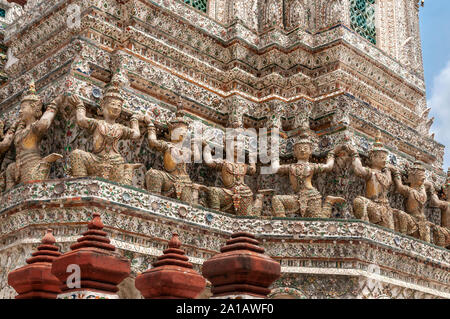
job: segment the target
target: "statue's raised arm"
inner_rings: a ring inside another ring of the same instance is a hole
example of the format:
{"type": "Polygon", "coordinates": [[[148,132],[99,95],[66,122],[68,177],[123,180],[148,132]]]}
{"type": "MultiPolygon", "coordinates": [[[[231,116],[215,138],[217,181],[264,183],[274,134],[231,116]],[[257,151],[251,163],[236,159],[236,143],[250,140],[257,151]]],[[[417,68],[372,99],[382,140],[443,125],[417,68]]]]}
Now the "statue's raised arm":
{"type": "Polygon", "coordinates": [[[408,195],[410,191],[410,187],[407,186],[403,184],[400,171],[396,167],[392,166],[393,167],[389,167],[393,176],[393,179],[396,191],[402,195],[403,196],[408,196],[408,195]]]}
{"type": "Polygon", "coordinates": [[[147,126],[149,147],[153,149],[155,149],[161,152],[165,151],[168,147],[168,143],[162,140],[158,140],[157,137],[156,132],[156,128],[152,119],[149,113],[147,112],[144,118],[144,120],[147,126]]]}
{"type": "Polygon", "coordinates": [[[73,95],[68,98],[69,103],[76,108],[76,121],[77,125],[85,129],[87,129],[91,131],[95,130],[95,129],[98,124],[98,120],[86,116],[86,109],[83,102],[82,101],[78,96],[74,95],[73,95]]]}
{"type": "Polygon", "coordinates": [[[325,164],[318,164],[316,171],[318,173],[327,172],[327,173],[332,171],[334,166],[335,160],[335,150],[332,150],[328,152],[327,156],[327,160],[325,164]]]}
{"type": "Polygon", "coordinates": [[[212,149],[210,145],[208,144],[206,144],[203,150],[203,158],[206,166],[207,166],[216,170],[222,170],[223,160],[222,158],[213,158],[212,149]]]}
{"type": "MultiPolygon", "coordinates": [[[[0,154],[2,154],[6,152],[10,147],[14,139],[16,129],[17,129],[18,122],[14,122],[3,137],[2,141],[0,143],[0,154]]],[[[1,129],[1,133],[3,133],[3,121],[1,126],[0,124],[1,129]]]]}
{"type": "Polygon", "coordinates": [[[350,155],[352,159],[352,165],[353,171],[357,176],[365,179],[369,177],[370,175],[370,168],[364,167],[362,164],[361,160],[357,151],[353,146],[348,146],[348,148],[350,155]]]}
{"type": "Polygon", "coordinates": [[[434,187],[430,189],[432,193],[431,200],[431,205],[440,209],[441,211],[441,226],[449,230],[450,232],[450,201],[449,203],[450,195],[450,169],[447,175],[447,180],[444,186],[443,185],[443,190],[445,199],[444,200],[440,200],[434,188],[434,187]]]}

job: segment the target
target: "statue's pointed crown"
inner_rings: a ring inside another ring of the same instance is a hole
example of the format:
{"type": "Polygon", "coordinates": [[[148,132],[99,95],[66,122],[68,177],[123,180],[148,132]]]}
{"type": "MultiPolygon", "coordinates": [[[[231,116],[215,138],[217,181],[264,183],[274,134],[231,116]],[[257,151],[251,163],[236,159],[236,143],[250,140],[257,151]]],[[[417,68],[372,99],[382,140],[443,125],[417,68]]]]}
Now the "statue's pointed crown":
{"type": "Polygon", "coordinates": [[[293,141],[294,143],[294,145],[299,144],[307,144],[312,145],[313,143],[312,136],[312,132],[307,121],[303,121],[300,127],[300,133],[294,137],[293,141]]]}
{"type": "Polygon", "coordinates": [[[382,152],[389,153],[389,152],[384,146],[382,142],[382,137],[381,132],[379,129],[375,138],[375,141],[371,150],[370,151],[371,153],[376,152],[382,152]]]}
{"type": "Polygon", "coordinates": [[[118,74],[114,74],[110,82],[106,87],[103,97],[104,99],[108,97],[120,99],[123,103],[124,99],[121,94],[121,82],[120,75],[118,74]]]}
{"type": "Polygon", "coordinates": [[[186,127],[186,129],[189,125],[189,123],[188,121],[184,119],[183,107],[181,98],[180,98],[177,103],[177,108],[176,113],[174,118],[170,121],[168,126],[170,131],[171,131],[179,127],[186,127]]]}
{"type": "Polygon", "coordinates": [[[420,153],[417,153],[415,157],[416,159],[411,169],[415,170],[419,170],[424,171],[426,170],[424,164],[420,159],[420,153]]]}
{"type": "Polygon", "coordinates": [[[41,101],[40,97],[37,94],[34,80],[31,80],[27,89],[24,93],[21,101],[41,101]]]}

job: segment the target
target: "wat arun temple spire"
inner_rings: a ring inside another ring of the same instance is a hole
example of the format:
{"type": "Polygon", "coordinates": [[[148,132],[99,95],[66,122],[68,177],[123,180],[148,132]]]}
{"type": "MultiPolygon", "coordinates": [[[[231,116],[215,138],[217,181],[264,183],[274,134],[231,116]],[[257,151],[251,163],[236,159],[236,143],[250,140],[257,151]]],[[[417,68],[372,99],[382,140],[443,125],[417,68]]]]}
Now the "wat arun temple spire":
{"type": "Polygon", "coordinates": [[[0,1],[0,269],[0,299],[37,295],[8,284],[8,273],[14,279],[25,270],[41,268],[61,280],[61,292],[51,289],[51,298],[223,298],[405,298],[449,298],[450,243],[447,172],[443,165],[444,148],[429,130],[433,122],[427,105],[418,11],[427,9],[423,0],[59,0],[0,1]],[[68,257],[78,254],[109,261],[95,268],[103,288],[97,289],[90,274],[81,273],[82,288],[73,288],[67,278],[68,257]],[[62,255],[55,261],[26,265],[26,259],[38,249],[44,230],[52,228],[52,244],[62,255]],[[81,247],[83,242],[107,243],[107,247],[81,247]],[[124,269],[120,274],[107,273],[116,263],[124,269]],[[265,282],[259,274],[271,274],[265,282]],[[192,280],[191,290],[183,289],[192,280]],[[75,244],[82,232],[82,242],[75,244]]]}

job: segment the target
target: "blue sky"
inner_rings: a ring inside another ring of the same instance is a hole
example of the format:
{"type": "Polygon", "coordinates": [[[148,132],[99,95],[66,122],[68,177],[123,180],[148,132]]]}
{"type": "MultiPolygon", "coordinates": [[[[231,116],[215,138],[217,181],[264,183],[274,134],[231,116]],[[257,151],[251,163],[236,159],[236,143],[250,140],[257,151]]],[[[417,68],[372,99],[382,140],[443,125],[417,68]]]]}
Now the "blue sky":
{"type": "Polygon", "coordinates": [[[421,36],[422,42],[428,107],[431,107],[431,111],[430,116],[435,117],[435,121],[431,129],[435,134],[435,139],[446,146],[446,152],[444,160],[444,170],[450,167],[450,0],[427,0],[424,7],[420,9],[421,36]]]}

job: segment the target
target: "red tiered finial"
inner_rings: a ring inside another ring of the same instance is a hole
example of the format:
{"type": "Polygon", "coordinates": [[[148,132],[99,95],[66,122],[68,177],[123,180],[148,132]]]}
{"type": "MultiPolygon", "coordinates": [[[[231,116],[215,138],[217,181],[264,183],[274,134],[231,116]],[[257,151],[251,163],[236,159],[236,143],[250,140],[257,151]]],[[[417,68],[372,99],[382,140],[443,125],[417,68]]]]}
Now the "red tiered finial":
{"type": "Polygon", "coordinates": [[[178,234],[174,233],[173,233],[172,239],[170,240],[168,244],[169,248],[174,248],[179,249],[181,246],[181,241],[179,239],[178,234]]]}
{"type": "Polygon", "coordinates": [[[104,226],[101,220],[99,213],[93,213],[93,219],[89,222],[88,227],[89,230],[83,234],[83,236],[76,241],[78,242],[70,246],[71,250],[74,250],[85,247],[94,247],[110,251],[115,251],[115,247],[110,244],[110,240],[106,237],[107,233],[101,230],[105,227],[104,226]]]}
{"type": "Polygon", "coordinates": [[[27,265],[11,272],[8,276],[8,284],[14,288],[18,294],[15,299],[55,299],[60,292],[60,282],[51,272],[52,262],[61,255],[58,248],[55,244],[56,240],[52,234],[52,230],[48,229],[41,242],[42,244],[38,247],[36,252],[32,253],[32,257],[26,260],[27,265]]]}
{"type": "Polygon", "coordinates": [[[76,291],[92,291],[112,295],[118,291],[117,285],[130,275],[130,261],[121,257],[115,252],[115,248],[107,237],[107,233],[102,230],[104,226],[98,213],[94,213],[93,218],[88,225],[88,230],[78,239],[76,244],[71,245],[71,251],[64,254],[53,262],[52,272],[63,284],[61,288],[64,294],[76,291]],[[72,274],[66,270],[73,264],[79,266],[81,271],[80,276],[81,288],[69,288],[67,285],[67,278],[72,274]]]}
{"type": "Polygon", "coordinates": [[[188,258],[180,247],[182,246],[177,234],[173,234],[172,238],[169,242],[169,248],[164,251],[162,256],[158,257],[158,260],[153,264],[154,268],[148,270],[138,276],[135,281],[135,286],[146,299],[192,299],[196,297],[205,289],[206,283],[205,279],[193,269],[192,264],[188,262],[188,258]]]}
{"type": "Polygon", "coordinates": [[[211,282],[213,297],[217,297],[235,295],[248,295],[261,298],[265,298],[270,292],[268,288],[274,281],[280,277],[281,268],[279,263],[264,254],[264,248],[260,247],[258,242],[253,235],[243,232],[232,234],[230,241],[229,239],[225,246],[221,248],[221,252],[203,263],[202,275],[211,282]]]}
{"type": "Polygon", "coordinates": [[[27,0],[9,0],[7,1],[11,3],[12,2],[13,2],[18,4],[22,6],[24,6],[27,2],[27,0]]]}

